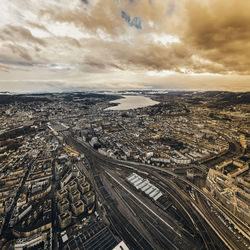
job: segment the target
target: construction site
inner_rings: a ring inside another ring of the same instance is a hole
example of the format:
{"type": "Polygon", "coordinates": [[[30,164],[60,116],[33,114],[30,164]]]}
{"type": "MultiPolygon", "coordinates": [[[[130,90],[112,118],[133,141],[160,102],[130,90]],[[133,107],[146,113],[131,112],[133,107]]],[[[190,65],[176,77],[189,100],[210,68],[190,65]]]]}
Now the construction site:
{"type": "Polygon", "coordinates": [[[206,180],[206,184],[207,188],[217,200],[218,200],[226,207],[236,216],[249,224],[250,224],[250,215],[249,211],[250,197],[250,187],[249,164],[243,161],[239,160],[230,159],[221,163],[222,164],[217,165],[215,169],[210,169],[206,180]]]}

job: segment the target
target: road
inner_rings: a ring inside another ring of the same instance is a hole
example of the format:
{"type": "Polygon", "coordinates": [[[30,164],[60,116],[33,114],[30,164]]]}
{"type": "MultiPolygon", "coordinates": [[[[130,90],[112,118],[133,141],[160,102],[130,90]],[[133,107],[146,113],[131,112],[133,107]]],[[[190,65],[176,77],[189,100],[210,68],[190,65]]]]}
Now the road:
{"type": "Polygon", "coordinates": [[[239,156],[242,152],[240,144],[238,142],[234,141],[227,137],[223,137],[228,141],[229,145],[229,148],[227,152],[223,154],[220,154],[212,159],[205,161],[204,161],[201,163],[209,168],[214,168],[215,166],[228,159],[231,159],[236,156],[239,156]]]}

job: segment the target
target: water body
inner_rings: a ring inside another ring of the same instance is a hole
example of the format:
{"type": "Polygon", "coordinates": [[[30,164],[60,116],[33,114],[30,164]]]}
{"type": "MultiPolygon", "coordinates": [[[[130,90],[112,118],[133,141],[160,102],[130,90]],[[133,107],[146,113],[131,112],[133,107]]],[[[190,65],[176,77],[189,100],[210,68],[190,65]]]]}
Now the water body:
{"type": "Polygon", "coordinates": [[[118,106],[108,107],[110,108],[104,109],[107,110],[126,110],[140,108],[154,105],[160,103],[156,101],[155,101],[148,97],[142,96],[122,96],[125,97],[117,100],[110,101],[110,103],[118,103],[118,106]]]}

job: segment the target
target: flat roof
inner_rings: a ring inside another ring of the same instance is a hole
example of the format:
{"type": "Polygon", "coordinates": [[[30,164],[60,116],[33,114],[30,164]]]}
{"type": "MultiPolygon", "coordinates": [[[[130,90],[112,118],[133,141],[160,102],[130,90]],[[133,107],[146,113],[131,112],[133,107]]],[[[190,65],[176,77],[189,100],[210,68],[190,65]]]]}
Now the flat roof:
{"type": "Polygon", "coordinates": [[[71,216],[69,211],[67,211],[59,215],[61,218],[62,219],[64,219],[71,216]]]}
{"type": "Polygon", "coordinates": [[[162,196],[162,195],[161,191],[160,193],[153,197],[154,200],[156,200],[162,196]]]}
{"type": "Polygon", "coordinates": [[[156,191],[153,195],[152,192],[150,197],[152,197],[152,198],[156,196],[160,193],[162,193],[158,190],[156,190],[156,191]]]}
{"type": "Polygon", "coordinates": [[[148,184],[150,184],[149,180],[147,179],[145,180],[141,183],[140,188],[142,188],[148,184]]]}
{"type": "Polygon", "coordinates": [[[140,177],[138,176],[137,176],[129,181],[131,182],[129,183],[133,183],[137,181],[137,179],[138,181],[140,177]]]}
{"type": "Polygon", "coordinates": [[[141,184],[144,180],[143,179],[139,179],[139,180],[133,183],[133,185],[137,186],[137,185],[141,184]]]}
{"type": "Polygon", "coordinates": [[[111,250],[129,250],[129,249],[125,243],[123,242],[125,241],[121,241],[116,247],[111,250]]]}
{"type": "Polygon", "coordinates": [[[151,186],[151,187],[144,192],[147,194],[148,194],[154,190],[155,189],[151,186]]]}
{"type": "Polygon", "coordinates": [[[136,176],[136,175],[137,174],[133,173],[127,177],[127,180],[129,180],[136,176]]]}
{"type": "Polygon", "coordinates": [[[78,208],[79,207],[85,204],[82,202],[84,201],[80,200],[75,203],[73,205],[78,208]]]}
{"type": "Polygon", "coordinates": [[[140,189],[143,191],[145,191],[149,188],[153,186],[149,183],[142,188],[140,189]]]}
{"type": "Polygon", "coordinates": [[[87,226],[82,229],[81,229],[74,233],[74,237],[72,237],[73,235],[69,235],[69,239],[66,243],[65,246],[67,246],[69,250],[78,249],[92,250],[95,249],[113,249],[117,246],[118,242],[117,239],[106,225],[102,222],[94,222],[87,226]]]}

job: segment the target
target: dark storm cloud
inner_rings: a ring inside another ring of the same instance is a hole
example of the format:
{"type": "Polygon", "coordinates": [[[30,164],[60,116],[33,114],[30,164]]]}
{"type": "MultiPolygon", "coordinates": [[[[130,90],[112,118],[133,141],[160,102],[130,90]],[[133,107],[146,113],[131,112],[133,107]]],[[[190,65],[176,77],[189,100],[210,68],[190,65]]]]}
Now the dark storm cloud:
{"type": "Polygon", "coordinates": [[[191,0],[187,2],[186,9],[186,23],[187,21],[186,32],[184,35],[183,42],[195,48],[200,56],[204,58],[223,65],[226,71],[231,72],[236,72],[240,74],[250,74],[250,24],[250,1],[242,0],[226,0],[214,1],[216,0],[206,1],[191,0]]]}

